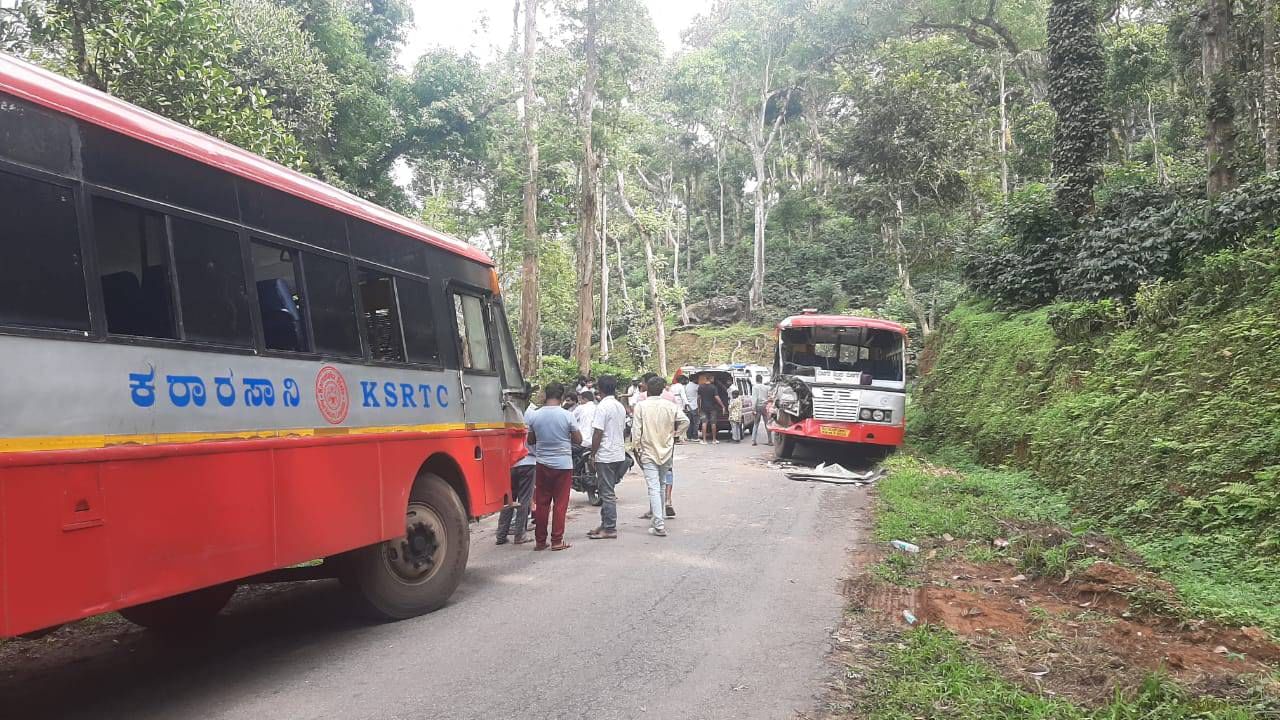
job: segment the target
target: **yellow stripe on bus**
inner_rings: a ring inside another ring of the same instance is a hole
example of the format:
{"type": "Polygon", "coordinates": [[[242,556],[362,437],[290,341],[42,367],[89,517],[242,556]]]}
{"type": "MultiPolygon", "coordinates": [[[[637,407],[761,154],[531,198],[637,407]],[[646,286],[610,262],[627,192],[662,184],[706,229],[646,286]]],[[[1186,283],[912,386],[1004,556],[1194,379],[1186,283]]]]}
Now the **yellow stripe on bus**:
{"type": "Polygon", "coordinates": [[[407,433],[436,433],[467,430],[489,430],[513,428],[520,425],[504,423],[447,423],[441,424],[354,427],[298,428],[273,430],[109,435],[48,436],[0,438],[0,453],[29,452],[82,449],[96,449],[127,445],[181,444],[216,441],[347,435],[369,435],[407,433]]]}

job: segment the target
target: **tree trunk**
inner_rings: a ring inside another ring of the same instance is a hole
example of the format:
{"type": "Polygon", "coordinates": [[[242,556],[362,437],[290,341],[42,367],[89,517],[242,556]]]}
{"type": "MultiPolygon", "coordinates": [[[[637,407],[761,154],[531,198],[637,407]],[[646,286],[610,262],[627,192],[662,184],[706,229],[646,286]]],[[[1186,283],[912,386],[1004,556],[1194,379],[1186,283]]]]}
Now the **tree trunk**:
{"type": "Polygon", "coordinates": [[[758,152],[753,148],[753,164],[755,169],[756,181],[753,193],[755,205],[754,210],[753,261],[750,285],[748,307],[751,312],[759,311],[763,305],[763,290],[765,271],[765,227],[766,219],[765,204],[766,200],[765,187],[765,159],[763,150],[758,152]]]}
{"type": "Polygon", "coordinates": [[[1147,119],[1149,130],[1149,135],[1152,145],[1152,157],[1153,165],[1157,173],[1158,182],[1163,185],[1167,185],[1170,181],[1164,165],[1159,146],[1158,129],[1154,113],[1153,101],[1150,93],[1147,92],[1147,119]]]}
{"type": "Polygon", "coordinates": [[[538,266],[537,183],[539,160],[539,150],[537,142],[537,100],[534,83],[537,42],[536,19],[538,0],[525,0],[523,64],[523,116],[524,146],[526,157],[526,173],[523,191],[524,246],[523,251],[520,325],[520,361],[526,377],[534,374],[540,366],[540,313],[538,299],[538,266]]]}
{"type": "Polygon", "coordinates": [[[1268,173],[1276,171],[1280,166],[1280,80],[1276,76],[1276,13],[1275,0],[1265,0],[1262,4],[1264,37],[1263,44],[1262,62],[1264,87],[1263,92],[1265,123],[1265,168],[1268,173]]]}
{"type": "Polygon", "coordinates": [[[1207,137],[1206,141],[1207,193],[1212,198],[1236,185],[1234,164],[1235,153],[1234,107],[1231,94],[1232,84],[1231,66],[1233,51],[1232,22],[1232,0],[1206,0],[1206,9],[1202,15],[1203,27],[1202,62],[1207,94],[1206,117],[1207,137]]]}
{"type": "Polygon", "coordinates": [[[1009,194],[1009,169],[1008,158],[1010,130],[1007,113],[1007,98],[1005,64],[1005,55],[1001,51],[998,67],[999,95],[999,119],[1000,123],[998,148],[999,152],[1001,192],[1003,197],[1007,198],[1009,194]]]}
{"type": "Polygon", "coordinates": [[[655,347],[658,358],[659,374],[664,377],[668,375],[665,336],[665,319],[661,304],[657,274],[654,262],[653,242],[651,234],[637,221],[635,213],[626,196],[623,170],[617,169],[617,185],[621,204],[624,212],[632,222],[643,241],[650,304],[653,310],[655,330],[655,347]]]}
{"type": "Polygon", "coordinates": [[[600,271],[601,279],[600,302],[599,334],[600,340],[600,356],[602,360],[608,360],[610,353],[610,343],[608,317],[609,306],[610,273],[608,261],[607,212],[608,212],[607,197],[602,192],[600,196],[601,218],[600,244],[599,248],[600,256],[600,271]]]}
{"type": "Polygon", "coordinates": [[[901,240],[901,231],[903,220],[902,201],[895,199],[896,211],[893,221],[882,224],[882,233],[887,247],[894,257],[899,284],[904,299],[916,320],[923,335],[927,337],[933,332],[933,325],[929,311],[919,297],[912,283],[906,250],[901,240]]]}
{"type": "Polygon", "coordinates": [[[598,183],[598,159],[593,149],[592,124],[596,85],[599,66],[596,44],[597,23],[596,0],[587,0],[585,39],[586,71],[581,101],[580,116],[583,150],[583,168],[580,176],[579,239],[577,264],[578,278],[577,304],[578,318],[574,348],[580,376],[590,375],[592,331],[594,324],[594,288],[596,237],[596,195],[598,183]]]}
{"type": "Polygon", "coordinates": [[[718,219],[719,241],[719,249],[723,250],[725,247],[725,222],[724,189],[722,148],[723,138],[723,134],[716,142],[716,169],[718,188],[718,197],[719,215],[718,219]]]}

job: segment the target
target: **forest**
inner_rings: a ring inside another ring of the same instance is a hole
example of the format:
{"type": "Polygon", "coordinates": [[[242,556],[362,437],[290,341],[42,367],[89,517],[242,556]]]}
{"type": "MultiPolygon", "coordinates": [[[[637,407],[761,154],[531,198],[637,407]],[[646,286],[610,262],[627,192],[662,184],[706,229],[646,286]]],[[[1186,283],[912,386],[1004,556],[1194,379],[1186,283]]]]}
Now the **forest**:
{"type": "Polygon", "coordinates": [[[714,320],[768,323],[803,307],[872,313],[904,321],[926,338],[965,294],[1020,309],[1066,300],[1133,301],[1178,278],[1197,258],[1248,242],[1275,207],[1277,146],[1274,1],[958,0],[718,0],[684,31],[682,47],[665,52],[643,0],[517,0],[511,7],[510,44],[485,57],[436,48],[403,66],[397,54],[413,24],[406,0],[20,0],[1,9],[0,47],[482,245],[498,259],[527,375],[535,375],[543,356],[567,358],[585,372],[593,360],[668,372],[665,338],[672,329],[714,320]]]}

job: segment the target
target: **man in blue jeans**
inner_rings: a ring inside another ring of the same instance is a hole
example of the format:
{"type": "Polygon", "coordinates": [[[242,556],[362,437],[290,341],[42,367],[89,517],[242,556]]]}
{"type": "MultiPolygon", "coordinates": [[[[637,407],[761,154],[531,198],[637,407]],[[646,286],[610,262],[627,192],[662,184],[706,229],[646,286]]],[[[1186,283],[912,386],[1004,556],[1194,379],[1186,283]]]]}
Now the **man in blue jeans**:
{"type": "Polygon", "coordinates": [[[626,410],[616,398],[617,380],[612,376],[603,376],[598,380],[597,389],[601,397],[592,414],[591,445],[597,477],[597,487],[601,504],[601,525],[587,534],[589,539],[617,539],[617,509],[615,487],[626,470],[626,459],[624,443],[624,428],[626,417],[626,410]]]}
{"type": "MultiPolygon", "coordinates": [[[[530,443],[528,447],[528,454],[511,468],[511,501],[501,511],[498,522],[496,545],[505,545],[508,541],[508,537],[514,533],[514,545],[529,543],[526,534],[535,481],[536,457],[536,447],[530,443]]],[[[526,422],[529,416],[527,411],[526,422]]]]}
{"type": "Polygon", "coordinates": [[[662,378],[656,376],[649,379],[647,386],[647,397],[638,403],[633,412],[632,438],[637,449],[650,500],[651,525],[649,532],[655,536],[665,537],[664,481],[671,475],[675,448],[675,438],[687,430],[689,423],[688,419],[676,404],[661,397],[665,384],[662,378]]]}

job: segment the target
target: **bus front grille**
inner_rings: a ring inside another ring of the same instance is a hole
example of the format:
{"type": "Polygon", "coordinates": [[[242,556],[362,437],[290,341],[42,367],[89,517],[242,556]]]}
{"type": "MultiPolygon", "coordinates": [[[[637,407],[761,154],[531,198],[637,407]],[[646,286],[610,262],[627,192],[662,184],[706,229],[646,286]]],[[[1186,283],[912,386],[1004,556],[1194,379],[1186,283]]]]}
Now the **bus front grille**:
{"type": "Polygon", "coordinates": [[[854,422],[858,421],[860,391],[852,388],[813,388],[813,418],[820,420],[830,420],[846,422],[854,422]]]}

